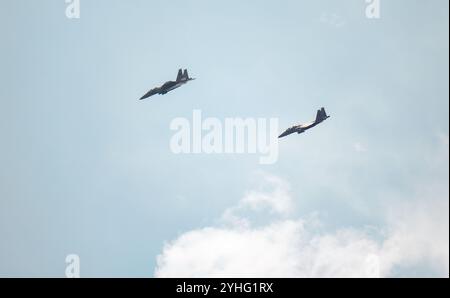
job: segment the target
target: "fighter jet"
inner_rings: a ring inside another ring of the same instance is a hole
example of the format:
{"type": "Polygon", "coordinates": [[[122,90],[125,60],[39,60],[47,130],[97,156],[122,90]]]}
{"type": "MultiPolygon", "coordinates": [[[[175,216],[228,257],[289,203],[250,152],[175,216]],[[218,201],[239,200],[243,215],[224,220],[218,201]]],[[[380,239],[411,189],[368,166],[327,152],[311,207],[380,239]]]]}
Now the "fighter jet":
{"type": "Polygon", "coordinates": [[[163,95],[170,91],[175,89],[190,81],[196,79],[194,78],[189,78],[189,76],[187,70],[182,71],[182,69],[179,69],[176,81],[169,81],[165,83],[160,87],[157,87],[148,91],[145,95],[140,98],[140,100],[147,98],[156,94],[160,94],[163,95]]]}
{"type": "Polygon", "coordinates": [[[281,138],[296,132],[299,134],[304,132],[309,129],[324,121],[325,120],[331,116],[327,116],[327,115],[324,108],[322,107],[321,109],[317,111],[317,113],[315,121],[305,124],[303,124],[291,127],[284,131],[279,137],[280,138],[281,138]]]}

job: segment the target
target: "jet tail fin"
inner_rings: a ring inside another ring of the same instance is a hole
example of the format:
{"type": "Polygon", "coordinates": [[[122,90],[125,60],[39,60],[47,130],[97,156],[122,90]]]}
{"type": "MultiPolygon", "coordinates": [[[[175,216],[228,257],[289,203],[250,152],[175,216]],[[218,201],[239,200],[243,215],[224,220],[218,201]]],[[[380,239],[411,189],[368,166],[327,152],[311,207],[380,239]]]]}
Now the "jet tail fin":
{"type": "Polygon", "coordinates": [[[189,79],[189,76],[186,68],[185,70],[184,68],[183,77],[186,81],[187,80],[189,79]]]}
{"type": "Polygon", "coordinates": [[[321,110],[317,110],[317,112],[315,122],[320,122],[322,117],[321,116],[321,110]]]}
{"type": "Polygon", "coordinates": [[[182,78],[183,74],[182,73],[182,69],[179,69],[178,72],[177,76],[176,81],[180,81],[182,78]]]}
{"type": "Polygon", "coordinates": [[[320,122],[328,118],[328,117],[324,108],[322,107],[321,109],[317,111],[316,118],[315,122],[320,122]]]}

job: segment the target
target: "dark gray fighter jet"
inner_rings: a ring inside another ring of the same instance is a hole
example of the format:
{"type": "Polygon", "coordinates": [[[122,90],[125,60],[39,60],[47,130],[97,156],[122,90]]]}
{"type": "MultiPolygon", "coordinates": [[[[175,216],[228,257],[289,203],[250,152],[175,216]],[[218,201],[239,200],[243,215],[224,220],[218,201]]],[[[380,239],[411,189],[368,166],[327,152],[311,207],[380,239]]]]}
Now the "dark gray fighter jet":
{"type": "Polygon", "coordinates": [[[182,71],[182,69],[179,69],[176,81],[169,81],[165,83],[160,87],[157,87],[148,91],[145,95],[140,98],[140,100],[147,98],[156,94],[160,94],[163,95],[170,91],[175,89],[190,81],[196,79],[194,78],[189,78],[189,76],[187,70],[182,71]]]}
{"type": "Polygon", "coordinates": [[[317,111],[317,113],[315,121],[305,124],[298,125],[293,127],[289,128],[280,135],[279,138],[280,138],[284,137],[293,133],[297,133],[300,134],[322,122],[331,116],[327,116],[327,115],[324,108],[322,107],[321,109],[317,111]]]}

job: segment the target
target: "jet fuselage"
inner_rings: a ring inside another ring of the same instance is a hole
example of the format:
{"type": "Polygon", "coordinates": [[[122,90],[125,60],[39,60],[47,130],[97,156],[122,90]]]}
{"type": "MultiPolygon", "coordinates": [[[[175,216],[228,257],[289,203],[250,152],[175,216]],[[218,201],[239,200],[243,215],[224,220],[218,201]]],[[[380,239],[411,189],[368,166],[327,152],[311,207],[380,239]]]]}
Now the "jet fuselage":
{"type": "Polygon", "coordinates": [[[183,73],[181,69],[179,69],[177,77],[175,81],[168,81],[161,86],[159,87],[154,88],[149,91],[143,96],[140,98],[141,100],[147,98],[156,94],[160,94],[163,95],[183,85],[192,80],[194,80],[194,78],[190,78],[186,70],[185,69],[183,73]]]}
{"type": "Polygon", "coordinates": [[[160,90],[159,94],[164,94],[175,89],[180,87],[187,82],[185,80],[184,82],[182,81],[178,82],[174,81],[168,81],[160,87],[161,91],[160,90]]]}
{"type": "Polygon", "coordinates": [[[329,118],[331,116],[326,115],[324,108],[319,109],[317,112],[316,120],[312,122],[291,127],[284,131],[279,137],[280,138],[284,137],[293,133],[297,133],[299,134],[304,132],[309,129],[314,127],[325,120],[329,118]]]}

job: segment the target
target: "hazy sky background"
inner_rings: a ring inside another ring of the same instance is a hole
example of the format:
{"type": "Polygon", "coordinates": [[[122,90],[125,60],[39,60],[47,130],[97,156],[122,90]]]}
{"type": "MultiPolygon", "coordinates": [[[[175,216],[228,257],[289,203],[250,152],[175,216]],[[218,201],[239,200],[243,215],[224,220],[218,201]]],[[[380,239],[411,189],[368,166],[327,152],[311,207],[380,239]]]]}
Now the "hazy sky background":
{"type": "Polygon", "coordinates": [[[448,0],[419,1],[413,0],[381,1],[381,19],[371,20],[365,17],[365,0],[263,1],[155,1],[81,0],[81,19],[67,20],[64,0],[0,0],[0,276],[64,276],[66,254],[76,253],[81,257],[81,276],[153,276],[164,246],[189,231],[217,225],[224,211],[237,204],[246,193],[261,183],[261,174],[278,177],[289,185],[294,206],[289,218],[320,217],[321,226],[317,233],[333,233],[345,228],[383,230],[389,226],[387,210],[392,206],[419,201],[425,208],[419,217],[431,226],[426,232],[432,245],[412,261],[399,264],[389,275],[396,276],[448,276],[448,143],[449,119],[448,0]],[[192,118],[192,109],[201,109],[205,117],[279,117],[280,130],[299,122],[312,120],[320,106],[325,106],[332,118],[307,133],[281,139],[279,161],[273,165],[258,165],[258,155],[173,155],[168,143],[174,132],[168,128],[173,117],[192,118]],[[154,86],[175,78],[179,67],[187,68],[196,80],[170,93],[143,101],[136,100],[154,86]],[[439,245],[440,258],[434,258],[434,245],[439,245]]]}

